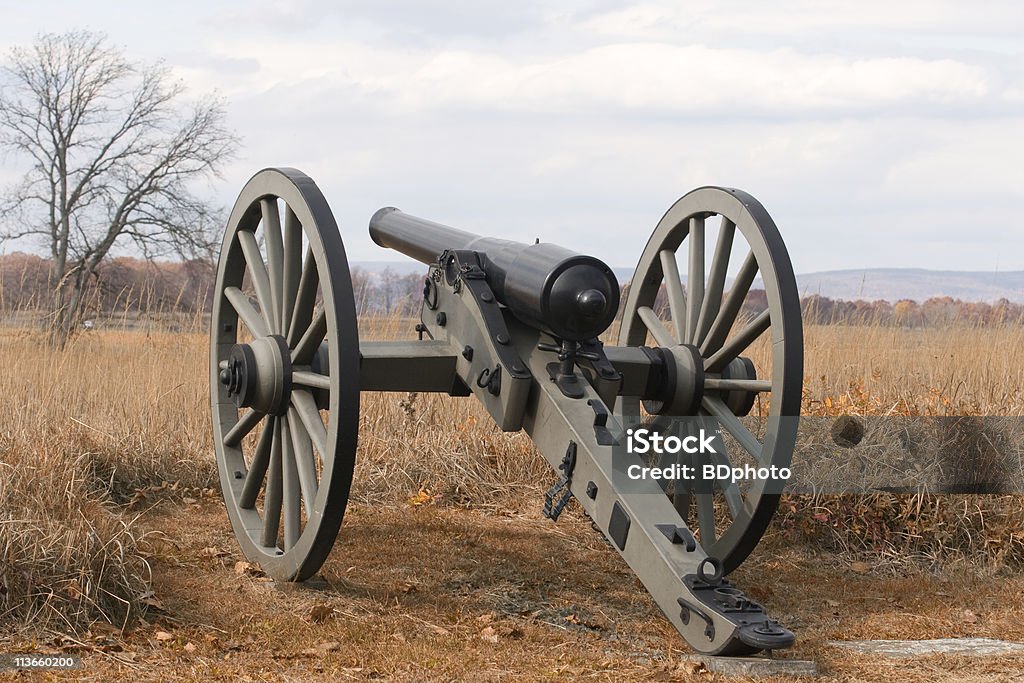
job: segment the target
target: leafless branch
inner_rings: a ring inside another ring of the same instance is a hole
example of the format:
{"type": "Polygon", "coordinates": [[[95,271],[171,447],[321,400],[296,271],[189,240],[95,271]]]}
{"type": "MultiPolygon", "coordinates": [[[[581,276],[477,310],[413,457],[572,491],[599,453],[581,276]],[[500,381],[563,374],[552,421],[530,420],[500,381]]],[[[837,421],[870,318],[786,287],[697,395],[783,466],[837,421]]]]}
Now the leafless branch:
{"type": "Polygon", "coordinates": [[[239,144],[238,138],[226,125],[223,101],[210,95],[187,107],[181,104],[184,89],[162,64],[131,63],[101,35],[87,32],[41,35],[32,46],[12,49],[8,62],[0,71],[0,147],[27,162],[28,169],[21,181],[0,198],[0,235],[10,238],[33,236],[46,242],[53,263],[50,281],[56,342],[64,343],[79,321],[83,292],[98,267],[118,243],[130,241],[146,256],[206,257],[211,253],[219,217],[217,209],[191,192],[190,187],[200,178],[216,176],[239,144]]]}

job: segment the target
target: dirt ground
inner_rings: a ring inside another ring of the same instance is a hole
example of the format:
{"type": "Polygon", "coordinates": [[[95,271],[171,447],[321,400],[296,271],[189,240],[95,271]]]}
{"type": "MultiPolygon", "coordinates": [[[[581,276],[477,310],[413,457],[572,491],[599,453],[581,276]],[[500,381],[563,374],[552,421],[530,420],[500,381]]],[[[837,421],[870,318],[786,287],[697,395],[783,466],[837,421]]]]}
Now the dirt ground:
{"type": "MultiPolygon", "coordinates": [[[[686,659],[687,647],[616,554],[584,518],[568,513],[556,525],[537,513],[505,514],[430,505],[377,509],[361,506],[350,507],[340,538],[322,572],[323,584],[314,588],[280,587],[241,561],[224,509],[216,496],[185,504],[162,501],[146,513],[155,593],[145,621],[126,631],[96,627],[83,637],[0,635],[0,652],[71,652],[83,657],[84,668],[76,672],[0,673],[0,679],[299,681],[311,680],[486,681],[512,680],[707,681],[730,680],[686,659]]],[[[1024,657],[969,658],[960,656],[932,656],[908,660],[876,658],[831,647],[828,640],[978,636],[1024,641],[1024,576],[987,576],[978,569],[939,572],[858,562],[784,546],[777,538],[761,548],[732,578],[798,635],[797,646],[779,656],[815,659],[822,674],[817,681],[1024,681],[1024,657]]]]}

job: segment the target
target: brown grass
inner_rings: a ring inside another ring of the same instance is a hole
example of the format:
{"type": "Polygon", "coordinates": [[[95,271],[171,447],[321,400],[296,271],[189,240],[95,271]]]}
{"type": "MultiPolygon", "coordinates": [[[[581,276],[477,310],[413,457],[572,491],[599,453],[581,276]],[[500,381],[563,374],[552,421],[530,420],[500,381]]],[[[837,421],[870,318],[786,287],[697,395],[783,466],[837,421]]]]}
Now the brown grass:
{"type": "MultiPolygon", "coordinates": [[[[0,562],[7,567],[0,590],[0,614],[9,621],[48,615],[70,628],[97,617],[117,623],[145,590],[148,581],[147,546],[133,517],[159,496],[196,497],[217,487],[209,424],[206,335],[198,333],[96,331],[80,335],[64,353],[48,350],[34,331],[0,331],[0,416],[0,562]]],[[[832,326],[807,329],[805,411],[811,414],[1022,415],[1024,400],[1016,389],[1024,383],[1024,330],[1017,328],[934,330],[832,326]]],[[[553,477],[524,434],[502,434],[474,400],[415,394],[363,394],[354,499],[357,503],[377,505],[405,504],[410,497],[435,503],[515,510],[535,508],[553,477]]],[[[888,558],[916,557],[935,562],[974,555],[992,567],[1020,564],[1024,555],[1024,508],[1020,497],[923,497],[880,495],[873,498],[791,497],[767,541],[777,547],[799,541],[849,552],[869,552],[888,558]]],[[[361,333],[368,338],[412,338],[410,321],[389,319],[363,322],[361,333]]]]}

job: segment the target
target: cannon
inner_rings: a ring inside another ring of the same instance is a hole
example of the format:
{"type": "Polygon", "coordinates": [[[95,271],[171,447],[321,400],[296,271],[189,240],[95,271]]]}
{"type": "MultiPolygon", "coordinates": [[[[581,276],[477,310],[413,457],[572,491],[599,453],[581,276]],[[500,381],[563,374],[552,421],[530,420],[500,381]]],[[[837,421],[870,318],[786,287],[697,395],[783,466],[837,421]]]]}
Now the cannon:
{"type": "Polygon", "coordinates": [[[554,521],[574,497],[692,648],[705,654],[738,655],[789,647],[796,637],[726,578],[756,547],[778,505],[780,489],[767,480],[673,481],[625,478],[624,471],[652,464],[625,446],[640,425],[654,434],[677,418],[700,420],[717,446],[695,456],[715,465],[784,468],[790,464],[801,400],[803,348],[799,300],[791,264],[778,229],[760,202],[740,190],[701,186],[675,202],[654,229],[623,297],[614,272],[599,259],[545,242],[526,244],[479,236],[384,207],[370,219],[369,232],[376,244],[402,252],[427,266],[417,339],[360,343],[352,285],[342,237],[327,202],[311,178],[292,168],[261,170],[244,186],[229,218],[220,254],[211,321],[210,379],[213,434],[222,492],[236,538],[245,556],[278,581],[303,581],[314,576],[329,555],[345,514],[355,464],[360,391],[436,392],[477,398],[502,431],[526,431],[557,477],[542,505],[554,521]],[[618,324],[614,342],[600,339],[618,324]],[[676,256],[685,257],[685,278],[676,256]]]}

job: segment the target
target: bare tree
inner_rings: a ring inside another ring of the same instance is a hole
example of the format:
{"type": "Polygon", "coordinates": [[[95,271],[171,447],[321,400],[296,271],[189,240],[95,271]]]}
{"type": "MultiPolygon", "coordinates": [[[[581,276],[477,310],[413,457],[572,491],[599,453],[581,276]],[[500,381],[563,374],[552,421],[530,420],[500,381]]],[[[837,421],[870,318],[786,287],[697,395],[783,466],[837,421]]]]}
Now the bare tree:
{"type": "Polygon", "coordinates": [[[167,67],[128,62],[121,49],[108,45],[105,36],[87,32],[41,35],[31,47],[12,49],[9,62],[0,72],[0,143],[28,161],[30,167],[21,182],[6,192],[2,206],[3,234],[10,238],[33,237],[41,240],[50,251],[51,341],[63,346],[80,324],[86,290],[98,267],[114,247],[132,243],[148,258],[175,254],[185,257],[209,255],[219,221],[217,208],[196,196],[190,188],[198,180],[215,176],[239,143],[237,137],[226,127],[223,100],[208,95],[189,106],[180,105],[184,85],[171,79],[167,67]]]}

